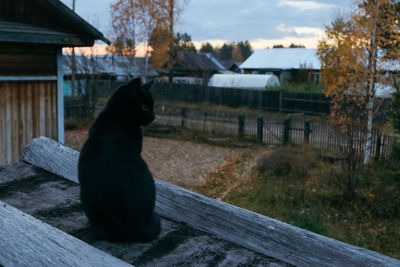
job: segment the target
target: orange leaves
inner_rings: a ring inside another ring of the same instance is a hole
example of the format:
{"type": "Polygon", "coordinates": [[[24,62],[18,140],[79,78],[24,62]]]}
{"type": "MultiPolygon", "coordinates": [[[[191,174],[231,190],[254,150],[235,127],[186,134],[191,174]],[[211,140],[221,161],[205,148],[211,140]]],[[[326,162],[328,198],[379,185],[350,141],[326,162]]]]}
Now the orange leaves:
{"type": "Polygon", "coordinates": [[[318,55],[321,61],[322,78],[327,88],[325,95],[331,98],[332,108],[331,116],[336,120],[344,122],[353,121],[359,121],[366,113],[368,96],[374,98],[375,94],[372,84],[379,83],[386,84],[390,81],[384,74],[383,64],[387,65],[388,59],[400,54],[400,38],[399,15],[400,5],[397,1],[385,0],[366,0],[357,2],[356,8],[349,17],[339,17],[326,27],[326,37],[318,43],[318,55]],[[376,53],[379,49],[380,53],[376,53]]]}

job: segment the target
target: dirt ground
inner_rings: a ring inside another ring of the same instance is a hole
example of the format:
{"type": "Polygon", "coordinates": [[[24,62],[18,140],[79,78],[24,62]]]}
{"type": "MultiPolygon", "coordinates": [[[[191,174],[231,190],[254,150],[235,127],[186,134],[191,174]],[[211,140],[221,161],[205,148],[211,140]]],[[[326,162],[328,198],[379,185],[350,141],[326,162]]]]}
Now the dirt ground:
{"type": "MultiPolygon", "coordinates": [[[[180,186],[187,187],[199,184],[203,181],[203,176],[207,173],[224,164],[230,159],[239,155],[240,151],[237,149],[225,148],[189,142],[166,139],[145,137],[143,143],[142,155],[154,177],[180,186]]],[[[87,138],[87,130],[65,131],[65,141],[66,145],[80,151],[80,149],[87,138]]]]}

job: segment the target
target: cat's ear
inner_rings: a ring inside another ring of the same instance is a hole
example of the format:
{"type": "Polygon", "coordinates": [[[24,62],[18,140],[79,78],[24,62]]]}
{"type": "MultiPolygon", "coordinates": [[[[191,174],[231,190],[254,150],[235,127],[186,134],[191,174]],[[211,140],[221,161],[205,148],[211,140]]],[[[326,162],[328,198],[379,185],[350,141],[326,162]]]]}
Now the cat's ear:
{"type": "Polygon", "coordinates": [[[142,90],[146,91],[150,90],[150,89],[154,83],[154,80],[153,80],[149,82],[148,82],[141,87],[142,89],[142,90]]]}
{"type": "Polygon", "coordinates": [[[137,78],[133,79],[133,80],[129,82],[128,86],[135,89],[139,89],[141,86],[141,80],[140,78],[137,78]]]}

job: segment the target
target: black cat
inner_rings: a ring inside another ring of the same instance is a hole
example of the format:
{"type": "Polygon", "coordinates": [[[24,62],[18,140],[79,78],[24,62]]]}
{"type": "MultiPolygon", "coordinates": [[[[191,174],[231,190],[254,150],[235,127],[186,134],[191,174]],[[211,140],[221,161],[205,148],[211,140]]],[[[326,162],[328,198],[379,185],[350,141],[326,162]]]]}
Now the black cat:
{"type": "Polygon", "coordinates": [[[141,157],[142,141],[141,127],[150,124],[154,119],[153,100],[149,90],[150,84],[141,86],[140,79],[135,79],[129,83],[119,88],[112,96],[103,110],[90,128],[89,136],[81,151],[78,166],[78,175],[81,189],[80,194],[82,204],[85,212],[97,237],[104,240],[115,242],[148,242],[154,239],[160,232],[160,217],[153,212],[155,202],[155,187],[154,180],[145,162],[141,157]]]}

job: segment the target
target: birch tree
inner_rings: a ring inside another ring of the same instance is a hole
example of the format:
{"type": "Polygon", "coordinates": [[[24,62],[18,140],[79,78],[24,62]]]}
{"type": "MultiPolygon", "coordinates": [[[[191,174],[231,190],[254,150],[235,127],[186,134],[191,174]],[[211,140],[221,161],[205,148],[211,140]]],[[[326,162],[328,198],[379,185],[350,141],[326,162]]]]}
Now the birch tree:
{"type": "Polygon", "coordinates": [[[332,108],[331,115],[335,122],[344,125],[359,123],[366,125],[367,139],[365,144],[364,165],[370,160],[372,144],[372,132],[376,84],[389,84],[391,79],[390,75],[387,71],[400,54],[399,43],[400,39],[399,0],[358,0],[355,9],[348,18],[342,17],[338,18],[325,28],[326,38],[320,41],[318,47],[318,55],[321,61],[322,76],[327,88],[325,94],[332,99],[332,108]]]}
{"type": "Polygon", "coordinates": [[[156,66],[160,65],[159,62],[163,62],[167,57],[167,66],[171,73],[174,60],[173,48],[174,46],[173,42],[174,26],[178,19],[182,9],[183,4],[187,3],[187,0],[183,0],[180,5],[177,0],[117,0],[112,6],[113,27],[119,39],[124,41],[122,47],[127,48],[131,53],[127,55],[135,57],[136,53],[136,46],[138,42],[144,45],[146,66],[145,74],[147,71],[147,64],[150,51],[156,66]]]}

